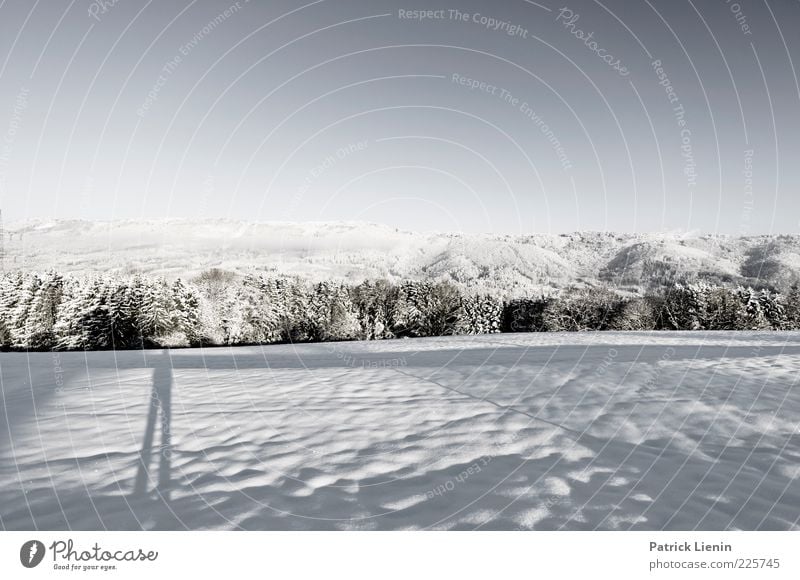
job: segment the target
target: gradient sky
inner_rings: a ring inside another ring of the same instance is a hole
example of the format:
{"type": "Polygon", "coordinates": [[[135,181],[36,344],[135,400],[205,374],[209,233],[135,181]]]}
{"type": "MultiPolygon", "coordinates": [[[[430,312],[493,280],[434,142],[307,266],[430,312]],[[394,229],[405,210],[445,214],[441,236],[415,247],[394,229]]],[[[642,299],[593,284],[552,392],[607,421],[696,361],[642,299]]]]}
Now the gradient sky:
{"type": "Polygon", "coordinates": [[[172,217],[265,220],[368,220],[407,229],[514,233],[571,231],[581,229],[634,232],[675,230],[733,234],[796,233],[800,226],[800,39],[800,4],[794,0],[742,1],[525,1],[398,2],[389,0],[249,1],[173,1],[8,0],[0,3],[0,204],[6,221],[34,218],[128,219],[172,217]],[[422,21],[409,16],[419,10],[437,10],[422,21]]]}

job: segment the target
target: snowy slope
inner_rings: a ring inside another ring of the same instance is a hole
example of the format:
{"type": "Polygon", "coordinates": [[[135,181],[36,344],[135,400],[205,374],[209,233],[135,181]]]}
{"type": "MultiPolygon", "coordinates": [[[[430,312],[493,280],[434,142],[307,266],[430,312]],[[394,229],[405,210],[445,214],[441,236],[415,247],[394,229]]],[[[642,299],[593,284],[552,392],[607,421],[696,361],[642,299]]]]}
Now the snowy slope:
{"type": "Polygon", "coordinates": [[[409,232],[371,223],[251,223],[227,220],[176,220],[133,220],[112,222],[64,221],[32,221],[8,226],[6,267],[39,270],[54,268],[64,272],[141,272],[190,277],[213,266],[242,273],[255,270],[301,275],[315,279],[415,278],[434,277],[503,290],[510,293],[605,281],[625,285],[681,279],[731,283],[751,283],[756,279],[784,287],[800,280],[800,236],[760,236],[744,238],[679,234],[622,234],[587,232],[559,235],[540,234],[515,236],[409,232]]]}
{"type": "Polygon", "coordinates": [[[639,529],[799,529],[800,512],[800,391],[796,388],[800,359],[800,333],[556,333],[172,351],[0,354],[2,389],[0,423],[0,527],[7,529],[639,529]]]}

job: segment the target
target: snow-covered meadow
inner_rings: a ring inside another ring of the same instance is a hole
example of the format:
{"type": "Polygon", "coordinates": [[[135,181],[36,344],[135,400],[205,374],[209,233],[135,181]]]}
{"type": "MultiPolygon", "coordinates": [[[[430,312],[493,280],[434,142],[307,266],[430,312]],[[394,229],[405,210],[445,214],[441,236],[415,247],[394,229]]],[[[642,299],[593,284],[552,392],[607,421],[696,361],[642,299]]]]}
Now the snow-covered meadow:
{"type": "Polygon", "coordinates": [[[800,368],[800,333],[603,333],[514,334],[254,347],[141,351],[1,354],[0,475],[0,526],[4,529],[640,529],[798,529],[800,525],[800,393],[796,383],[800,368]]]}

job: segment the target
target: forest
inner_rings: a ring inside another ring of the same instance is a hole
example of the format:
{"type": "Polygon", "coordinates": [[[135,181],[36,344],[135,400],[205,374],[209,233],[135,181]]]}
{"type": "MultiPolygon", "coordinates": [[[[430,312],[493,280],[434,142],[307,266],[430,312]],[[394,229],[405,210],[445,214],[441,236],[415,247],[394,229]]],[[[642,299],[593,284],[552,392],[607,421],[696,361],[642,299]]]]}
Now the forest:
{"type": "Polygon", "coordinates": [[[646,330],[800,330],[800,289],[794,285],[784,293],[742,286],[731,287],[709,284],[677,284],[640,293],[620,292],[609,286],[571,287],[553,295],[508,299],[489,293],[477,293],[449,282],[409,280],[394,283],[382,279],[350,284],[339,282],[309,282],[301,278],[254,274],[241,276],[213,268],[191,280],[139,275],[124,276],[110,275],[74,276],[51,271],[42,273],[5,272],[0,278],[0,347],[4,350],[98,350],[388,339],[395,338],[511,332],[646,330]]]}

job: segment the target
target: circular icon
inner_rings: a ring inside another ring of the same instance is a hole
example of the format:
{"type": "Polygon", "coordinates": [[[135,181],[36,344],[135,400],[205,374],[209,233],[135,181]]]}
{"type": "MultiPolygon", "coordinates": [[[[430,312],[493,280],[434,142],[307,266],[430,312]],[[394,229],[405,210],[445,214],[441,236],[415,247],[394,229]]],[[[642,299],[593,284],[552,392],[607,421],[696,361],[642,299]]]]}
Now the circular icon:
{"type": "Polygon", "coordinates": [[[33,568],[40,564],[44,557],[45,553],[45,547],[43,543],[37,540],[30,540],[23,544],[20,550],[20,560],[23,566],[27,568],[33,568]]]}

